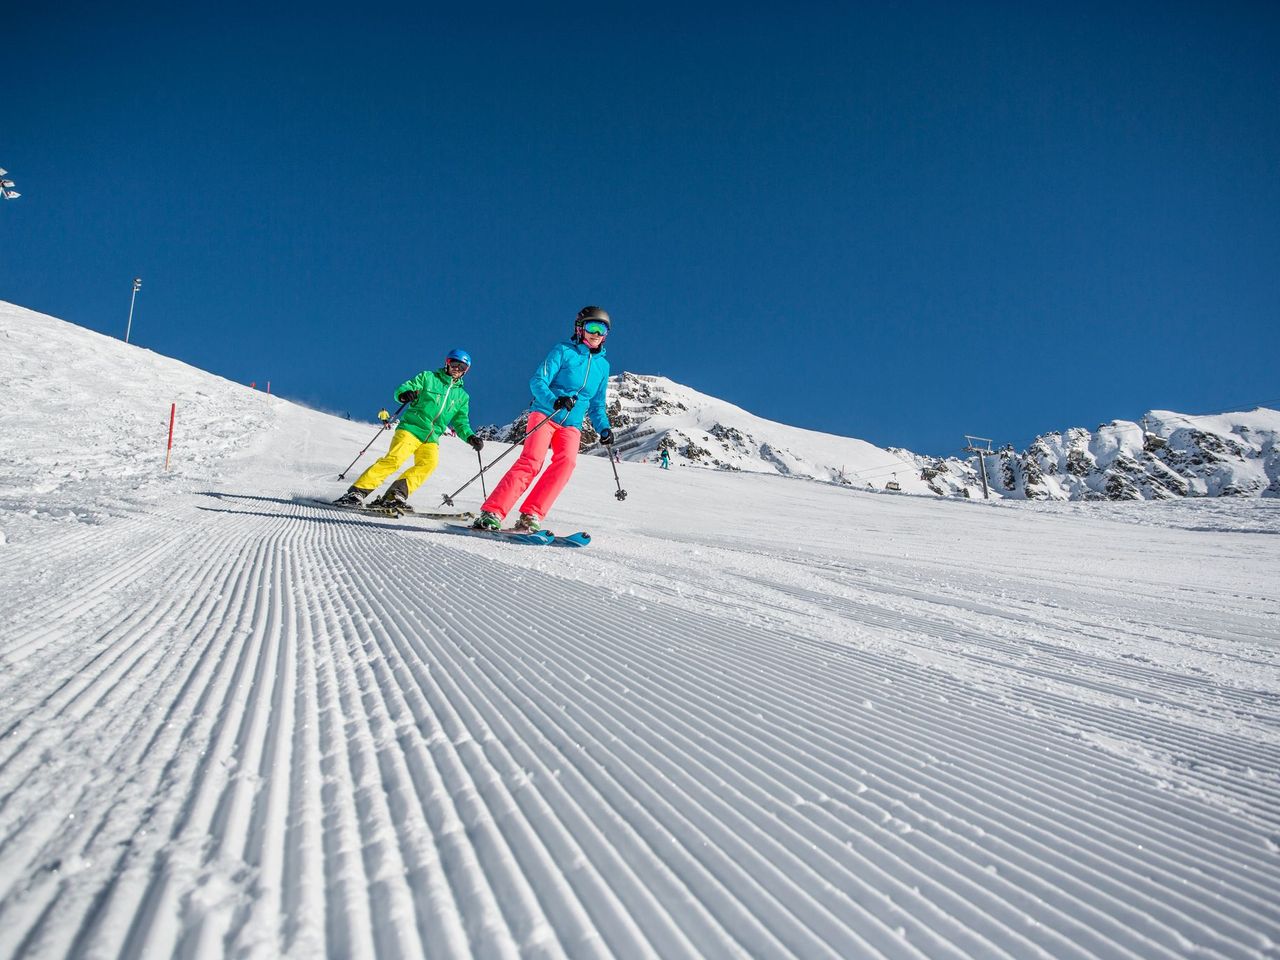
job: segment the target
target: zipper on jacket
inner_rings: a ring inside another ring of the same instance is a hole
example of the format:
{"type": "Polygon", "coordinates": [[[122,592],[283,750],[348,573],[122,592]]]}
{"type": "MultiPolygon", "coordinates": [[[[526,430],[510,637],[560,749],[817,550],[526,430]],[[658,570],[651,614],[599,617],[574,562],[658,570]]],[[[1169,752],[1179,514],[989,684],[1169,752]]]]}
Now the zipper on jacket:
{"type": "Polygon", "coordinates": [[[427,431],[429,437],[439,417],[443,414],[448,397],[455,383],[451,383],[447,388],[444,396],[442,397],[439,410],[429,425],[427,431]]]}
{"type": "Polygon", "coordinates": [[[585,387],[589,379],[589,373],[592,360],[594,355],[589,350],[588,357],[588,361],[584,375],[584,380],[577,393],[580,394],[585,387]]]}

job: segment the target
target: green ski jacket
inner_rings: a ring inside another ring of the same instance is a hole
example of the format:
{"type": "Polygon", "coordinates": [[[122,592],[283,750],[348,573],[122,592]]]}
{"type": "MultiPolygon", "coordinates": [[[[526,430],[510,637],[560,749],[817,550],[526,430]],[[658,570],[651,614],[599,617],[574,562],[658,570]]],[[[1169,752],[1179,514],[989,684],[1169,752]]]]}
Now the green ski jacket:
{"type": "Polygon", "coordinates": [[[436,442],[446,429],[451,427],[462,441],[468,441],[475,433],[469,422],[469,396],[464,388],[462,378],[456,381],[442,368],[423,372],[399,386],[394,393],[399,403],[400,394],[410,390],[419,390],[419,395],[400,415],[399,429],[405,429],[423,442],[436,442]]]}

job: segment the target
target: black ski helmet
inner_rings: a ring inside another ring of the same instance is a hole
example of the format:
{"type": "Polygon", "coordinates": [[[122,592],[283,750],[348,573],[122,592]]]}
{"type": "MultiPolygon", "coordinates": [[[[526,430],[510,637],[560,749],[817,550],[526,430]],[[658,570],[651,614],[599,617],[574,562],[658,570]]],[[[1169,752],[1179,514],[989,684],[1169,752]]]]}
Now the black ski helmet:
{"type": "Polygon", "coordinates": [[[574,338],[580,342],[584,323],[593,320],[602,322],[611,330],[611,320],[608,312],[598,306],[590,305],[582,308],[578,313],[575,321],[574,338]]]}

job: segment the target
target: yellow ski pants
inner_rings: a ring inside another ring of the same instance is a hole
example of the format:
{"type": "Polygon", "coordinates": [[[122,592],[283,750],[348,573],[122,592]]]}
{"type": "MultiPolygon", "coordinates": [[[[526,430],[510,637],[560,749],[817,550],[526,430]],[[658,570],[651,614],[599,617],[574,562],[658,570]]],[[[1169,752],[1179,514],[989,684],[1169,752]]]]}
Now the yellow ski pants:
{"type": "Polygon", "coordinates": [[[372,491],[401,466],[411,455],[414,459],[414,464],[399,478],[405,482],[408,494],[412,494],[434,471],[438,463],[438,444],[434,442],[423,442],[407,430],[397,429],[393,434],[388,452],[363,472],[353,485],[357,490],[372,491]]]}

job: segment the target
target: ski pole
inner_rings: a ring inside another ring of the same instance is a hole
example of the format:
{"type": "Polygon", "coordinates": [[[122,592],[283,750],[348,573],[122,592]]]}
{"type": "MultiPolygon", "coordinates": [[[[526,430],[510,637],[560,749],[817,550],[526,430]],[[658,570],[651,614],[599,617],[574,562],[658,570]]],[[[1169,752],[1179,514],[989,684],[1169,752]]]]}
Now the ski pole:
{"type": "MultiPolygon", "coordinates": [[[[627,496],[627,491],[621,487],[620,481],[612,449],[607,449],[606,450],[607,457],[611,465],[615,478],[617,489],[615,496],[619,501],[625,500],[627,496]]],[[[611,448],[613,444],[609,444],[605,447],[611,448]]]]}
{"type": "Polygon", "coordinates": [[[482,486],[482,495],[486,501],[487,499],[487,487],[483,476],[484,466],[481,455],[479,450],[477,450],[477,460],[481,467],[480,479],[482,486]]]}
{"type": "MultiPolygon", "coordinates": [[[[451,494],[443,495],[442,500],[442,505],[455,506],[453,498],[477,479],[482,477],[485,472],[520,446],[535,432],[548,423],[553,422],[552,417],[549,416],[532,429],[528,431],[518,443],[512,445],[505,451],[497,457],[486,466],[482,466],[481,470],[451,494]]],[[[561,421],[555,421],[558,425],[561,421]]]]}
{"type": "MultiPolygon", "coordinates": [[[[346,474],[355,464],[360,458],[385,430],[385,426],[380,426],[378,432],[369,442],[357,455],[355,459],[338,476],[339,481],[345,479],[346,474]]],[[[395,419],[408,404],[408,400],[400,405],[392,419],[395,419]]]]}

